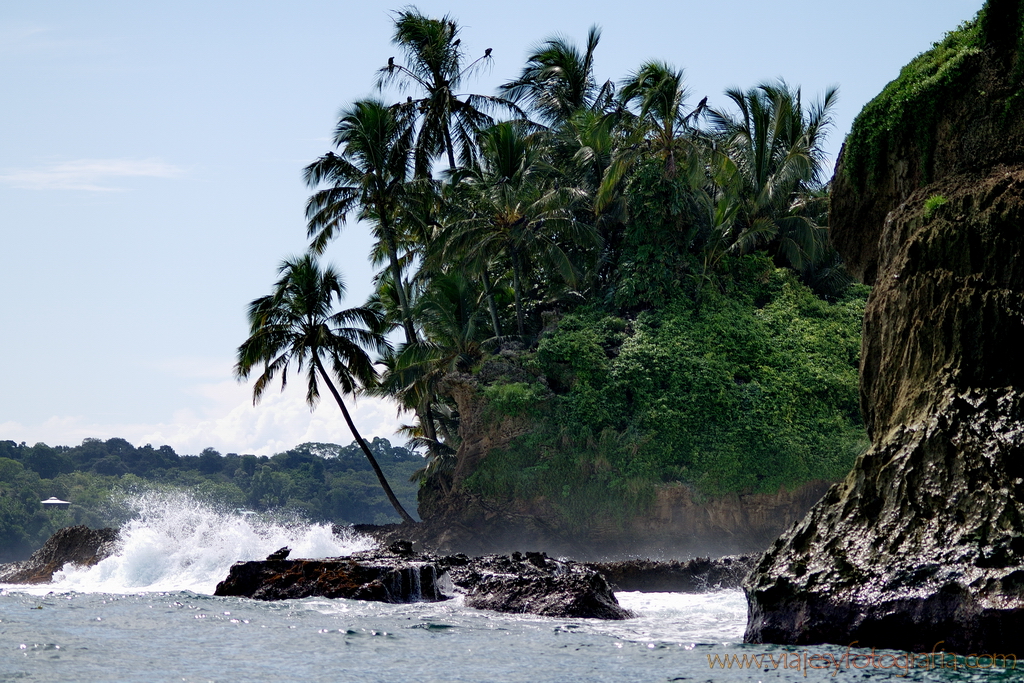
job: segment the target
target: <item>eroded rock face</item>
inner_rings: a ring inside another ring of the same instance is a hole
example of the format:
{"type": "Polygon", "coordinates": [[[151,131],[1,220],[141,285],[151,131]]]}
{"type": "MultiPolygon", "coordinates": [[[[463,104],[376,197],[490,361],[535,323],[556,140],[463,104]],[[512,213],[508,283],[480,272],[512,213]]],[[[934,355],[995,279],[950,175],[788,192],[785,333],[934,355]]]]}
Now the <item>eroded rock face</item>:
{"type": "Polygon", "coordinates": [[[619,620],[630,618],[633,614],[619,605],[610,586],[602,573],[589,566],[573,562],[553,559],[542,553],[515,553],[508,555],[493,555],[467,559],[464,565],[460,555],[446,561],[454,585],[467,592],[465,605],[475,608],[510,613],[527,613],[553,617],[619,620]]]}
{"type": "Polygon", "coordinates": [[[771,546],[746,582],[749,611],[747,641],[802,644],[826,642],[926,651],[936,643],[961,652],[1014,652],[1024,628],[1024,292],[1024,112],[1019,101],[1020,85],[1009,76],[1017,67],[1016,43],[984,32],[1020,26],[1020,1],[1004,0],[987,4],[977,49],[965,52],[935,117],[933,136],[889,140],[887,163],[873,181],[855,183],[840,164],[834,185],[831,221],[838,245],[852,270],[874,285],[864,320],[860,399],[873,445],[843,483],[835,485],[813,510],[771,546]]]}
{"type": "Polygon", "coordinates": [[[0,583],[27,584],[49,583],[53,575],[67,565],[91,566],[111,555],[115,551],[118,534],[118,530],[108,528],[95,530],[82,525],[58,529],[28,560],[0,567],[0,583]]]}

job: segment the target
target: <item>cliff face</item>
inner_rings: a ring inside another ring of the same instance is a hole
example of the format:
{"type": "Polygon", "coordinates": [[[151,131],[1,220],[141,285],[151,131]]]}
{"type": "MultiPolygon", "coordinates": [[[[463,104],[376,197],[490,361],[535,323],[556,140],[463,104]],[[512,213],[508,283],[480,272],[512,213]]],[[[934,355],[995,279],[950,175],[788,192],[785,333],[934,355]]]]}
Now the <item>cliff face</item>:
{"type": "Polygon", "coordinates": [[[1022,14],[1020,0],[991,1],[975,20],[917,59],[859,116],[834,179],[831,222],[834,237],[851,271],[874,286],[867,306],[862,340],[861,405],[873,445],[842,484],[836,484],[812,511],[772,545],[748,580],[748,641],[801,644],[827,642],[926,651],[937,642],[960,653],[1013,651],[1024,628],[1024,396],[1024,220],[1024,61],[1017,58],[1022,14]]]}

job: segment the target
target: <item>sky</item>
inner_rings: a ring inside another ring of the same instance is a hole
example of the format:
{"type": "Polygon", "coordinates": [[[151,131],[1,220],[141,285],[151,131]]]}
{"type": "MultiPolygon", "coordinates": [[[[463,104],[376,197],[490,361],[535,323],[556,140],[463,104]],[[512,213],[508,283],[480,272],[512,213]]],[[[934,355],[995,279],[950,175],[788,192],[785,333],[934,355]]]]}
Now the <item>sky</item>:
{"type": "MultiPolygon", "coordinates": [[[[326,402],[311,413],[297,384],[252,406],[251,387],[233,380],[234,352],[247,335],[246,304],[269,291],[282,258],[305,250],[303,167],[327,151],[339,109],[373,92],[374,72],[400,53],[390,42],[397,2],[231,2],[180,0],[173,3],[93,0],[7,3],[0,11],[0,431],[0,440],[74,446],[86,438],[122,437],[136,444],[170,445],[183,455],[204,449],[268,455],[311,440],[347,444],[352,440],[336,407],[326,402]]],[[[857,3],[816,0],[760,0],[591,2],[520,0],[508,3],[429,0],[415,5],[427,16],[451,15],[463,26],[462,44],[471,58],[493,48],[493,67],[466,85],[468,91],[488,94],[518,74],[532,45],[559,33],[581,44],[591,24],[604,30],[595,60],[597,78],[619,81],[649,58],[685,68],[693,106],[706,95],[711,106],[726,107],[723,91],[781,77],[811,98],[838,84],[839,99],[828,149],[833,160],[855,116],[909,60],[977,12],[983,0],[863,0],[857,3]]],[[[369,238],[365,227],[352,222],[323,256],[345,273],[349,306],[364,302],[370,290],[369,238]]],[[[361,398],[353,412],[364,436],[391,438],[404,418],[386,401],[361,398]]]]}

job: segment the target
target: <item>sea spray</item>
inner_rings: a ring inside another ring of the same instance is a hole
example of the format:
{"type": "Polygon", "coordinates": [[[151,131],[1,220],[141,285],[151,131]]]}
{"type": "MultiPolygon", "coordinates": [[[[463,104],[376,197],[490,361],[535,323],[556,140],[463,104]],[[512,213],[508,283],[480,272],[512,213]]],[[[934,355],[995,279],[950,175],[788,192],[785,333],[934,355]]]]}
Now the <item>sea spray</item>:
{"type": "Polygon", "coordinates": [[[151,491],[127,495],[123,502],[132,515],[121,528],[118,552],[90,568],[68,568],[54,576],[54,589],[84,592],[123,592],[186,590],[210,595],[235,561],[262,559],[279,547],[290,546],[293,557],[318,558],[344,555],[373,547],[372,539],[351,534],[335,535],[328,524],[312,524],[299,520],[284,521],[269,515],[241,514],[220,509],[185,492],[151,491]]]}

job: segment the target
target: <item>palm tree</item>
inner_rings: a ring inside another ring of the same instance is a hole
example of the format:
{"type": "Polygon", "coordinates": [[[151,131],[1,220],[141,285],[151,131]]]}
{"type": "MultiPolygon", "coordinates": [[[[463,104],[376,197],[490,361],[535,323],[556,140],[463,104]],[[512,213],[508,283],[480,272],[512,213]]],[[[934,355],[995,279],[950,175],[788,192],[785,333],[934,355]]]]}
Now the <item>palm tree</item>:
{"type": "Polygon", "coordinates": [[[680,172],[680,164],[696,185],[703,173],[700,157],[692,139],[687,134],[692,132],[691,121],[702,113],[705,105],[704,100],[692,111],[686,112],[685,105],[688,94],[683,69],[675,69],[662,61],[648,61],[624,81],[617,98],[621,106],[634,114],[623,118],[625,133],[606,171],[596,202],[598,208],[603,209],[611,202],[621,181],[639,160],[654,156],[663,160],[666,176],[674,177],[680,172]]]}
{"type": "Polygon", "coordinates": [[[256,299],[249,305],[248,316],[251,334],[238,349],[234,375],[244,382],[258,365],[263,368],[253,387],[253,401],[256,405],[270,385],[279,374],[283,391],[287,383],[288,370],[294,363],[300,373],[306,372],[306,401],[312,409],[320,401],[319,381],[323,381],[335,399],[352,434],[369,461],[388,499],[405,522],[416,523],[397,499],[372,453],[358,431],[341,395],[351,394],[375,380],[377,373],[363,346],[383,353],[390,347],[377,330],[378,319],[369,309],[355,308],[335,311],[335,304],[344,298],[345,286],[340,274],[331,267],[321,269],[315,256],[307,254],[283,261],[279,269],[281,276],[270,295],[256,299]],[[332,380],[325,363],[337,378],[338,386],[332,380]]]}
{"type": "Polygon", "coordinates": [[[484,263],[500,255],[507,258],[511,268],[518,333],[525,339],[524,280],[533,261],[546,261],[567,283],[575,280],[577,271],[566,250],[571,246],[597,246],[600,240],[593,227],[574,219],[572,203],[583,199],[579,189],[559,187],[546,182],[549,170],[543,159],[543,149],[525,122],[511,121],[499,123],[481,134],[481,164],[457,175],[456,180],[464,184],[463,200],[467,202],[466,217],[450,226],[452,233],[446,246],[449,254],[481,259],[484,263]]]}
{"type": "MultiPolygon", "coordinates": [[[[357,102],[342,112],[335,131],[334,142],[341,154],[328,153],[305,168],[304,177],[310,187],[328,186],[315,192],[307,202],[308,235],[312,240],[310,248],[315,253],[321,253],[346,220],[349,213],[358,210],[357,217],[371,224],[378,244],[386,254],[393,281],[399,285],[403,282],[403,268],[399,255],[399,226],[405,202],[410,194],[410,159],[414,130],[408,116],[378,100],[370,99],[357,102]]],[[[405,287],[396,286],[407,343],[416,337],[405,287]]]]}
{"type": "Polygon", "coordinates": [[[397,353],[387,354],[382,361],[386,367],[383,378],[371,393],[396,399],[405,409],[414,409],[427,419],[420,422],[420,432],[414,442],[426,446],[433,462],[454,456],[452,425],[444,417],[451,412],[439,395],[439,385],[450,372],[466,372],[483,354],[479,323],[482,313],[479,304],[480,292],[474,281],[458,270],[432,273],[416,305],[416,318],[422,321],[425,339],[402,345],[397,353]]]}
{"type": "Polygon", "coordinates": [[[426,17],[413,7],[397,11],[393,41],[405,54],[407,65],[397,64],[392,57],[387,65],[378,71],[377,88],[381,89],[395,82],[401,87],[417,87],[423,94],[418,98],[408,97],[405,103],[395,106],[408,115],[422,117],[416,142],[416,174],[420,177],[430,176],[430,161],[445,153],[450,169],[456,169],[456,150],[465,165],[469,165],[475,155],[475,139],[478,131],[492,124],[493,120],[484,110],[495,107],[510,107],[504,99],[472,94],[466,95],[457,93],[465,79],[491,60],[491,49],[465,67],[465,54],[461,48],[460,27],[448,14],[440,19],[426,17]]]}
{"type": "Polygon", "coordinates": [[[733,88],[725,93],[739,110],[739,118],[717,110],[709,112],[720,139],[721,148],[736,166],[740,185],[739,229],[734,238],[735,250],[744,252],[766,243],[771,252],[797,270],[802,270],[822,253],[827,241],[827,232],[818,226],[807,206],[815,190],[821,187],[825,171],[823,141],[832,121],[832,113],[837,97],[837,88],[829,88],[821,99],[804,110],[799,89],[792,89],[782,80],[775,83],[764,83],[745,92],[733,88]]]}
{"type": "Polygon", "coordinates": [[[589,29],[585,48],[582,52],[564,36],[553,36],[536,47],[530,56],[519,78],[501,86],[501,91],[514,103],[523,103],[543,121],[553,127],[559,127],[579,110],[603,111],[610,102],[614,89],[612,82],[608,80],[598,89],[593,73],[594,54],[602,33],[596,25],[589,29]]]}

